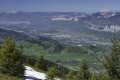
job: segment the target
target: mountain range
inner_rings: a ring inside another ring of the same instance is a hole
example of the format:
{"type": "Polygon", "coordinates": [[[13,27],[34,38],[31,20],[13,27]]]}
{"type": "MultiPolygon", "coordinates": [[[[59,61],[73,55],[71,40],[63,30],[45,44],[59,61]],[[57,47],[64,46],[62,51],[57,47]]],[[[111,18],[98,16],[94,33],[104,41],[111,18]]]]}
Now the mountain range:
{"type": "Polygon", "coordinates": [[[74,45],[89,44],[93,44],[95,45],[100,44],[105,45],[109,45],[109,39],[111,38],[114,31],[114,29],[117,33],[117,36],[120,37],[118,34],[119,34],[120,30],[120,12],[114,12],[107,9],[105,9],[95,13],[89,14],[78,12],[26,12],[20,11],[4,12],[0,12],[0,27],[4,29],[10,30],[14,30],[14,31],[23,33],[28,35],[32,37],[39,36],[43,36],[51,38],[56,40],[65,44],[69,44],[69,43],[74,45]]]}

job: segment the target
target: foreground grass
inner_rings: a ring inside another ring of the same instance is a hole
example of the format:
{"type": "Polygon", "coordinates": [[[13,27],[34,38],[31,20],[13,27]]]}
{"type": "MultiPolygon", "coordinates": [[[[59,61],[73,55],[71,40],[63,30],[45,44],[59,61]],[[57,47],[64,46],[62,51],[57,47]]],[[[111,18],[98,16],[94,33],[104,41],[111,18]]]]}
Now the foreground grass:
{"type": "Polygon", "coordinates": [[[0,80],[25,80],[25,79],[17,77],[10,76],[5,74],[0,73],[0,80]]]}

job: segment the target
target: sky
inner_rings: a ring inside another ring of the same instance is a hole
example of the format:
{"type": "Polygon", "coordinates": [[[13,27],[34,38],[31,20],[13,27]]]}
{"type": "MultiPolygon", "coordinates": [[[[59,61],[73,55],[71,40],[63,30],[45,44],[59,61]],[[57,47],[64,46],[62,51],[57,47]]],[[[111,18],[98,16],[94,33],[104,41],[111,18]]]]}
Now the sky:
{"type": "Polygon", "coordinates": [[[120,0],[0,0],[0,11],[18,11],[33,12],[85,12],[89,13],[96,12],[103,9],[108,9],[114,11],[120,11],[120,0]]]}

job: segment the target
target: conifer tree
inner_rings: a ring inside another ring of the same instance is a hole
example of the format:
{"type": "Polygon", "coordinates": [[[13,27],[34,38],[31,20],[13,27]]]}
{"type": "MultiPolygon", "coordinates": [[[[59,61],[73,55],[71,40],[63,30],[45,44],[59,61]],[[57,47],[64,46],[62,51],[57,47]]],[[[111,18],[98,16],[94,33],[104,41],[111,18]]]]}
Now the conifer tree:
{"type": "Polygon", "coordinates": [[[76,76],[76,80],[88,80],[90,76],[90,73],[88,69],[89,69],[89,68],[86,61],[84,59],[81,64],[80,68],[76,76]]]}
{"type": "Polygon", "coordinates": [[[97,74],[92,74],[90,80],[112,80],[108,77],[110,76],[108,76],[104,73],[101,73],[97,74]]]}
{"type": "Polygon", "coordinates": [[[99,76],[97,74],[93,74],[92,73],[91,78],[90,80],[99,80],[99,76]]]}
{"type": "Polygon", "coordinates": [[[33,60],[29,57],[27,57],[26,62],[26,63],[30,65],[34,65],[33,60]]]}
{"type": "Polygon", "coordinates": [[[15,39],[12,40],[12,42],[8,36],[7,38],[3,43],[1,46],[0,51],[0,63],[1,71],[4,73],[14,76],[23,76],[24,75],[24,71],[25,69],[23,65],[23,59],[22,52],[22,48],[16,48],[15,39]]]}
{"type": "Polygon", "coordinates": [[[46,75],[47,80],[54,80],[54,78],[58,75],[58,71],[56,67],[53,67],[49,69],[47,73],[47,77],[46,75]]]}
{"type": "Polygon", "coordinates": [[[74,78],[74,74],[73,70],[70,70],[68,74],[66,76],[66,80],[76,80],[74,78]]]}
{"type": "Polygon", "coordinates": [[[37,59],[35,66],[41,69],[42,70],[46,71],[47,69],[46,61],[43,59],[43,55],[40,55],[40,58],[37,59]]]}
{"type": "Polygon", "coordinates": [[[105,68],[107,73],[111,79],[117,79],[115,78],[120,79],[120,45],[118,41],[117,41],[115,36],[115,32],[114,31],[114,35],[112,40],[111,41],[112,44],[111,51],[108,56],[105,56],[105,60],[103,61],[99,59],[101,61],[105,68]]]}

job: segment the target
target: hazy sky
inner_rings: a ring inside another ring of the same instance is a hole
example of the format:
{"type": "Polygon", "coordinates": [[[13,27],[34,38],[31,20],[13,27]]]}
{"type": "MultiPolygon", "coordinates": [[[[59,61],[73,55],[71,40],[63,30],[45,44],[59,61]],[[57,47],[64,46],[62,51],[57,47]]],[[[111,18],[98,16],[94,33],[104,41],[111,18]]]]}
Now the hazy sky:
{"type": "Polygon", "coordinates": [[[89,13],[98,11],[102,9],[109,9],[115,11],[120,11],[120,0],[0,0],[0,11],[25,11],[34,12],[32,11],[37,12],[39,11],[44,12],[85,12],[89,13]]]}

